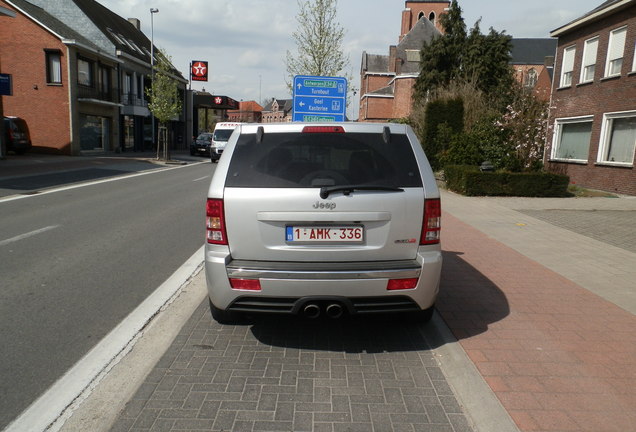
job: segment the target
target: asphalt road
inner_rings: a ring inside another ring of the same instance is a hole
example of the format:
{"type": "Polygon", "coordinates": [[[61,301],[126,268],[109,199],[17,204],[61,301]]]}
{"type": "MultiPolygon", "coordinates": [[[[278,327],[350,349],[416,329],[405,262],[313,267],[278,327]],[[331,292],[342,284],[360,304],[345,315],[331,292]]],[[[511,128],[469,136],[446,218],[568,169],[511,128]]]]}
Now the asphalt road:
{"type": "MultiPolygon", "coordinates": [[[[0,384],[0,431],[4,427],[72,366],[194,253],[203,244],[205,197],[214,165],[204,163],[153,169],[142,175],[31,196],[16,200],[0,202],[0,384]]],[[[33,177],[39,188],[48,186],[46,179],[33,177]]],[[[74,179],[70,172],[70,178],[50,184],[59,186],[74,179]]],[[[80,180],[87,180],[85,172],[77,171],[80,180]]]]}

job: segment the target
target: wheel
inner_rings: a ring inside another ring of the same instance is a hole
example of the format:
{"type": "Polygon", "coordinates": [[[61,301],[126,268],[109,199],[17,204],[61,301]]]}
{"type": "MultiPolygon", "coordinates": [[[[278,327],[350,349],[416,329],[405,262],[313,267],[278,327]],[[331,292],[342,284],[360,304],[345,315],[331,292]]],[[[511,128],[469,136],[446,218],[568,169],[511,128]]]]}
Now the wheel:
{"type": "Polygon", "coordinates": [[[212,302],[209,298],[210,311],[214,320],[221,324],[225,324],[230,325],[235,324],[239,321],[240,317],[236,312],[225,310],[218,309],[212,302]]]}

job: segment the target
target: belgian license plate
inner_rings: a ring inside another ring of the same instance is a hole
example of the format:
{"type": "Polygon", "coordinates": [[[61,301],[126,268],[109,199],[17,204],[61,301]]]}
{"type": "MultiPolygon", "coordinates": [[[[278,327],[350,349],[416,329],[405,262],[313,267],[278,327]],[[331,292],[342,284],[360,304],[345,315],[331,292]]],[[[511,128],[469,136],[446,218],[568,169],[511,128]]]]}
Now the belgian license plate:
{"type": "Polygon", "coordinates": [[[286,242],[329,242],[352,243],[361,243],[364,239],[364,230],[363,226],[286,226],[286,242]]]}

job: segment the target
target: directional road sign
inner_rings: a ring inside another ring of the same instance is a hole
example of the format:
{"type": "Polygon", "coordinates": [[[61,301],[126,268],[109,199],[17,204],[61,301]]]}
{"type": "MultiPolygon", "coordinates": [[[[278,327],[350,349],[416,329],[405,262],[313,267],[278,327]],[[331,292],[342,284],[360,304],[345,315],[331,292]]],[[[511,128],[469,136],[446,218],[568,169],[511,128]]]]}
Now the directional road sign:
{"type": "Polygon", "coordinates": [[[293,121],[310,122],[330,122],[345,121],[347,85],[346,78],[338,77],[332,77],[310,76],[299,75],[294,77],[293,114],[293,121]]]}

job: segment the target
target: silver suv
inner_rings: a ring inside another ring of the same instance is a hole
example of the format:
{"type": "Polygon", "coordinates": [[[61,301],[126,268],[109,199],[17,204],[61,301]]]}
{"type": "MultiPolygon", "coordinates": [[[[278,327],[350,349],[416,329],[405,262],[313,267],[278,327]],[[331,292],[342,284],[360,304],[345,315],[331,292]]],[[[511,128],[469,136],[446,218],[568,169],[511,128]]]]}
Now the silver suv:
{"type": "Polygon", "coordinates": [[[212,178],[207,198],[205,268],[212,316],[220,323],[232,323],[243,314],[264,313],[299,314],[312,319],[322,315],[334,318],[353,314],[400,313],[426,322],[431,318],[439,286],[442,258],[440,243],[440,195],[429,163],[412,129],[408,125],[368,123],[334,123],[320,124],[286,123],[282,124],[242,124],[232,136],[212,178]]]}

